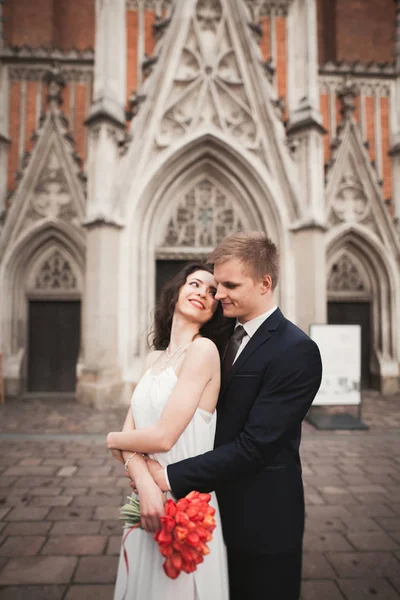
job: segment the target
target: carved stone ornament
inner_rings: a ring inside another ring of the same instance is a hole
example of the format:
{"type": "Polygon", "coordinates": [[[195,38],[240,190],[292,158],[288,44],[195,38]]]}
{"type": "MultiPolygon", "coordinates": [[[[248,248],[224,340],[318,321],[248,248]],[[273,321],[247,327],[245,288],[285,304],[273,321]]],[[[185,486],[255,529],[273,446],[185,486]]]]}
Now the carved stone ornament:
{"type": "Polygon", "coordinates": [[[187,132],[206,124],[214,126],[233,136],[248,148],[253,149],[258,148],[257,128],[253,118],[252,111],[243,82],[242,75],[228,29],[223,9],[220,0],[198,0],[195,15],[191,23],[188,36],[182,52],[170,95],[170,103],[163,116],[157,141],[160,147],[167,146],[187,132]]]}
{"type": "Polygon", "coordinates": [[[209,180],[205,178],[196,185],[179,203],[174,213],[170,219],[162,246],[167,247],[214,247],[226,236],[243,230],[242,223],[228,197],[209,180]]]}
{"type": "Polygon", "coordinates": [[[358,268],[349,254],[342,254],[340,258],[332,265],[328,279],[328,291],[335,292],[343,292],[364,293],[368,291],[368,285],[360,273],[358,268]]]}
{"type": "Polygon", "coordinates": [[[54,103],[59,106],[62,104],[62,90],[65,86],[65,81],[60,68],[57,63],[53,63],[51,67],[46,73],[45,77],[45,81],[48,85],[48,99],[47,97],[49,103],[54,103]]]}
{"type": "Polygon", "coordinates": [[[344,120],[350,119],[355,109],[355,99],[359,94],[359,89],[350,76],[346,76],[342,84],[338,87],[337,91],[337,95],[340,101],[341,105],[341,114],[344,120]]]}
{"type": "Polygon", "coordinates": [[[369,204],[363,188],[360,182],[353,175],[345,175],[342,179],[338,192],[332,204],[334,212],[341,221],[351,222],[360,221],[365,218],[369,211],[369,204]]]}
{"type": "Polygon", "coordinates": [[[72,291],[77,289],[77,281],[70,264],[68,260],[62,255],[60,251],[55,250],[48,260],[43,263],[39,272],[35,280],[35,291],[72,291]]]}
{"type": "Polygon", "coordinates": [[[48,163],[42,172],[36,185],[32,196],[31,207],[39,216],[65,219],[71,221],[77,214],[73,206],[72,200],[68,184],[63,169],[60,164],[57,154],[53,150],[49,154],[49,159],[48,163]]]}

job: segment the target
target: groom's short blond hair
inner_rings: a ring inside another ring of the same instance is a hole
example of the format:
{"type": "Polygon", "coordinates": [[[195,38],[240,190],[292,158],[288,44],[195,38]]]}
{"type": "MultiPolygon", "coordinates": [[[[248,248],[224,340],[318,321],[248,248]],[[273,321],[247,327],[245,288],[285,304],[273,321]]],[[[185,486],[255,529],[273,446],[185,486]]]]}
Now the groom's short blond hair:
{"type": "Polygon", "coordinates": [[[268,274],[271,278],[272,282],[272,289],[275,289],[279,279],[280,262],[277,247],[267,235],[261,232],[254,232],[252,233],[240,233],[231,235],[225,238],[213,251],[208,258],[209,263],[215,265],[220,264],[229,260],[239,260],[249,271],[249,275],[255,280],[259,280],[268,274]]]}

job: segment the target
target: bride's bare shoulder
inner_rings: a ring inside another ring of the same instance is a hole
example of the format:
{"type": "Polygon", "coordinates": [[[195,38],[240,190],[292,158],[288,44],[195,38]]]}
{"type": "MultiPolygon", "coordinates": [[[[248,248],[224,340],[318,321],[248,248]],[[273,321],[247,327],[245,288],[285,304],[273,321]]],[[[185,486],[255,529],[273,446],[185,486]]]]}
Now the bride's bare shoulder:
{"type": "Polygon", "coordinates": [[[219,361],[219,353],[216,345],[211,339],[203,337],[199,337],[194,340],[190,345],[188,349],[188,360],[199,358],[200,357],[204,360],[208,362],[215,363],[216,360],[219,361]]]}

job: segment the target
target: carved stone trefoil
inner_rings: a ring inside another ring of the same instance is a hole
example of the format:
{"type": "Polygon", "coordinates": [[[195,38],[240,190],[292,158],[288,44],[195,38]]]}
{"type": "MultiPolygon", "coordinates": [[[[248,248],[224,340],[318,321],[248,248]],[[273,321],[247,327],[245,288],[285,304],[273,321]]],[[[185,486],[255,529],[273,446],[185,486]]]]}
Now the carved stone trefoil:
{"type": "Polygon", "coordinates": [[[364,293],[368,291],[368,286],[355,263],[349,254],[345,253],[332,265],[328,279],[328,291],[333,292],[343,292],[364,293]]]}
{"type": "Polygon", "coordinates": [[[333,202],[333,209],[340,221],[352,222],[360,221],[366,217],[369,211],[369,204],[362,185],[353,175],[348,174],[343,177],[340,184],[339,190],[333,202]]]}
{"type": "Polygon", "coordinates": [[[74,291],[77,287],[77,279],[69,262],[65,257],[63,257],[60,251],[55,250],[48,260],[43,263],[35,281],[35,291],[74,291]]]}

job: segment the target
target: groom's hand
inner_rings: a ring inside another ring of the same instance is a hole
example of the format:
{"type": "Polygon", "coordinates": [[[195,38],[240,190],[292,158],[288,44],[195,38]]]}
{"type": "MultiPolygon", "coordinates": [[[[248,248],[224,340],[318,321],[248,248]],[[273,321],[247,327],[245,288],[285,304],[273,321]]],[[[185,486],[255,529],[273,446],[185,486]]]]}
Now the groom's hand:
{"type": "Polygon", "coordinates": [[[168,486],[165,478],[164,469],[156,460],[152,459],[146,459],[146,463],[149,471],[154,480],[160,489],[164,492],[169,491],[169,487],[168,486]]]}

